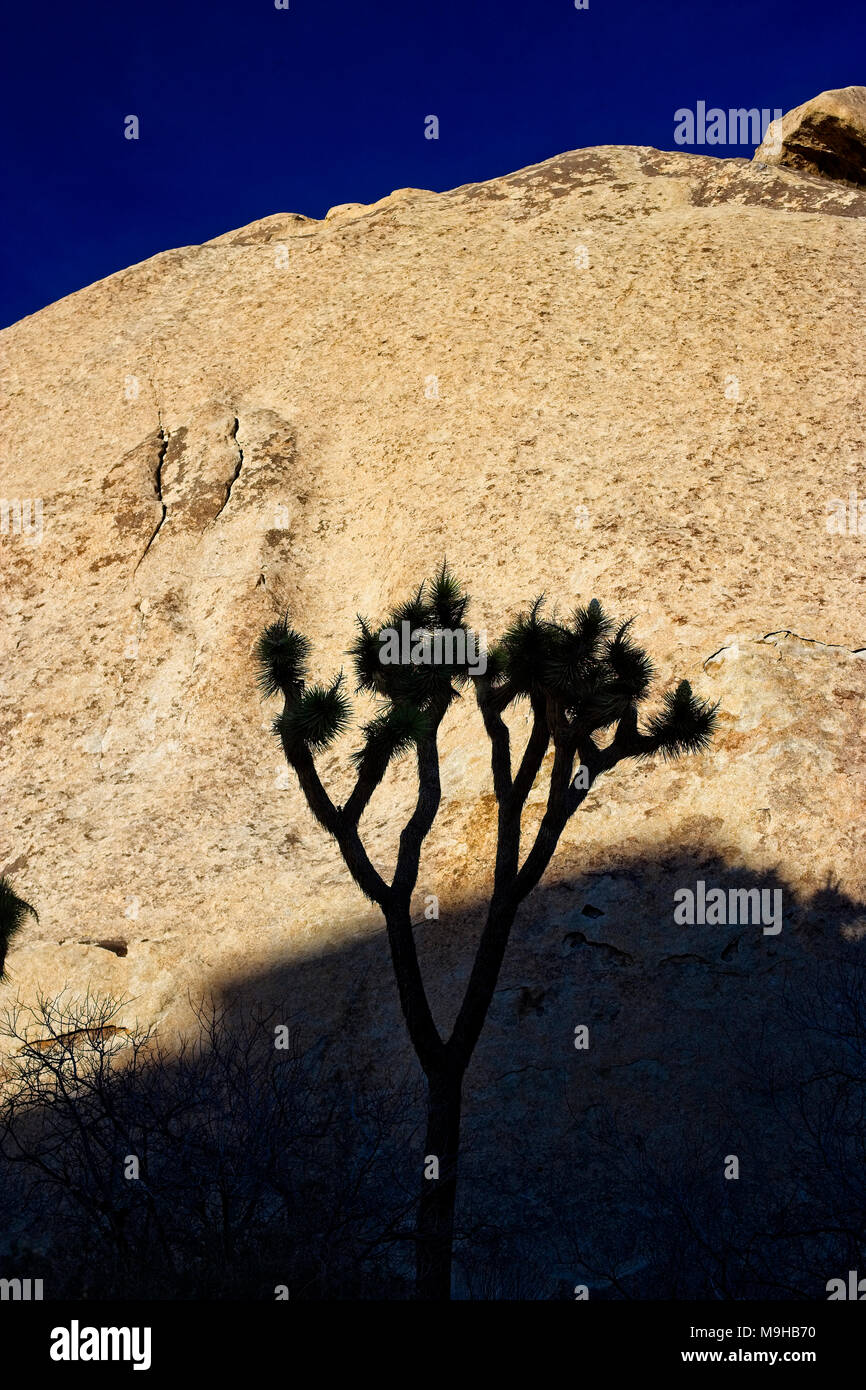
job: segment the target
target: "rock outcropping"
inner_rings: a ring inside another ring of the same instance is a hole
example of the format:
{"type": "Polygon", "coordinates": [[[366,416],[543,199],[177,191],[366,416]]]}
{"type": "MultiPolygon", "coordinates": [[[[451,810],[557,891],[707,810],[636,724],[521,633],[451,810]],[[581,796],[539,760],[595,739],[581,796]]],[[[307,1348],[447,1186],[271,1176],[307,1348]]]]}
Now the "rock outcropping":
{"type": "Polygon", "coordinates": [[[866,185],[866,88],[857,85],[824,92],[788,113],[781,119],[781,130],[770,129],[756,152],[755,161],[783,166],[862,186],[866,185]]]}
{"type": "MultiPolygon", "coordinates": [[[[370,207],[342,206],[321,222],[280,213],[201,245],[166,252],[62,300],[0,334],[4,386],[1,475],[2,811],[1,866],[41,914],[11,949],[3,994],[111,989],[133,998],[130,1015],[168,1027],[184,1018],[186,990],[244,988],[330,1027],[361,994],[385,1044],[400,1034],[380,927],[289,779],[256,688],[251,649],[262,626],[286,606],[313,641],[321,675],[340,669],[357,611],[376,616],[446,557],[475,597],[474,622],[491,633],[542,589],[564,608],[595,595],[634,624],[668,682],[683,677],[723,704],[716,752],[671,766],[629,766],[604,781],[566,831],[538,909],[527,908],[508,956],[497,1008],[526,1028],[576,979],[574,963],[613,950],[635,1023],[611,1044],[610,1066],[650,1065],[672,996],[697,1019],[737,951],[748,981],[785,954],[786,941],[749,928],[741,944],[672,925],[672,895],[686,874],[784,884],[803,921],[826,890],[866,903],[863,833],[866,780],[866,450],[864,292],[866,192],[789,167],[801,145],[787,135],[779,167],[642,148],[594,147],[446,194],[404,189],[370,207]]],[[[467,972],[461,941],[489,884],[495,818],[481,721],[468,698],[447,719],[442,747],[444,804],[426,854],[417,904],[436,894],[441,918],[424,924],[422,947],[443,1018],[467,972]]],[[[409,762],[395,769],[362,823],[375,860],[387,870],[413,789],[409,762]]],[[[322,761],[337,800],[348,781],[349,740],[322,761]]],[[[568,1050],[574,1015],[571,994],[563,1007],[563,1047],[568,1050]]]]}

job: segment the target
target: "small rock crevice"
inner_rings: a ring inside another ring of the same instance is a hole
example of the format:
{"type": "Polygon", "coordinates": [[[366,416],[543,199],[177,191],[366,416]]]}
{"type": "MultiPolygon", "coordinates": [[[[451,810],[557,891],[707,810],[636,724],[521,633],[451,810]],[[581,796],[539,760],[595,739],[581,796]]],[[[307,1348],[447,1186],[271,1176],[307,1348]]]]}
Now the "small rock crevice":
{"type": "Polygon", "coordinates": [[[612,963],[620,965],[630,965],[634,963],[634,959],[632,955],[608,943],[600,941],[594,941],[578,930],[569,931],[562,939],[571,951],[577,946],[594,948],[612,963]]]}
{"type": "Polygon", "coordinates": [[[77,943],[83,945],[95,946],[109,951],[120,957],[126,957],[128,953],[128,944],[123,938],[107,939],[84,938],[77,943]]]}
{"type": "Polygon", "coordinates": [[[238,456],[238,460],[233,475],[226,485],[226,492],[225,497],[214,519],[222,514],[231,497],[233,488],[240,476],[244,462],[244,453],[238,438],[239,418],[235,417],[232,431],[230,437],[234,443],[238,456]]]}
{"type": "Polygon", "coordinates": [[[162,473],[169,442],[169,435],[160,421],[158,433],[160,441],[154,473],[154,487],[156,500],[161,504],[161,516],[135,568],[137,571],[156,539],[166,519],[167,509],[162,492],[162,473]]]}

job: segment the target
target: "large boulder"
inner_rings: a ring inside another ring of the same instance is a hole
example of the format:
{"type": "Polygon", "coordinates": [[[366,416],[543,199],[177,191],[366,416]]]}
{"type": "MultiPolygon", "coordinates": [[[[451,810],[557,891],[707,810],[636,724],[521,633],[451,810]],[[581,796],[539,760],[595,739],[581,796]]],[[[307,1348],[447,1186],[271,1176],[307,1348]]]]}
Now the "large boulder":
{"type": "Polygon", "coordinates": [[[776,122],[772,123],[753,158],[759,163],[779,165],[858,185],[866,185],[866,86],[850,86],[845,88],[826,91],[789,112],[781,119],[781,133],[776,122]]]}
{"type": "MultiPolygon", "coordinates": [[[[509,613],[544,589],[564,610],[595,595],[636,622],[666,681],[691,677],[699,694],[724,701],[715,752],[674,765],[627,767],[600,787],[565,833],[549,881],[577,883],[571,944],[545,960],[524,919],[510,952],[501,988],[554,987],[594,953],[575,931],[637,958],[688,954],[671,921],[673,889],[711,872],[679,866],[684,847],[751,876],[774,872],[806,903],[830,880],[853,902],[866,900],[863,570],[865,539],[851,494],[863,494],[864,410],[850,384],[864,373],[862,301],[866,192],[790,170],[678,152],[606,147],[573,152],[511,175],[441,194],[412,190],[318,221],[280,213],[206,243],[164,253],[70,296],[0,333],[1,500],[41,502],[42,527],[26,529],[14,507],[0,541],[0,867],[40,913],[13,942],[0,995],[111,990],[135,999],[130,1015],[169,1029],[191,992],[239,984],[328,1030],[363,976],[382,1029],[380,1052],[404,1044],[379,918],[355,889],[330,839],[314,825],[269,728],[276,704],[258,699],[251,652],[260,629],[286,606],[315,642],[317,675],[339,670],[358,610],[374,617],[447,558],[475,595],[474,621],[494,635],[509,613]],[[580,917],[587,877],[612,875],[603,919],[580,917]],[[647,906],[655,877],[667,918],[647,906]],[[377,961],[368,978],[358,967],[368,948],[377,961]]],[[[468,698],[451,711],[443,735],[443,807],[425,856],[416,909],[437,894],[441,918],[423,931],[437,1009],[448,1018],[466,967],[475,907],[488,891],[495,819],[483,730],[468,698]]],[[[361,825],[376,862],[387,873],[414,790],[410,760],[396,766],[361,825]]],[[[341,801],[349,776],[350,739],[322,760],[323,777],[341,801]]]]}

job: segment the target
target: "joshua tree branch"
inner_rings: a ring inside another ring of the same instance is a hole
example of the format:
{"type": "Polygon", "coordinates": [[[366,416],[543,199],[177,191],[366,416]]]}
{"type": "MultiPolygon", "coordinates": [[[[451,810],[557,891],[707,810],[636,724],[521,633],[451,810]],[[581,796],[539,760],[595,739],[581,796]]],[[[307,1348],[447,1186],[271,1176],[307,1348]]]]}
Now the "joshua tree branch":
{"type": "Polygon", "coordinates": [[[532,696],[533,727],[512,787],[512,799],[518,809],[522,810],[545,756],[551,735],[546,702],[542,697],[532,696]]]}
{"type": "Polygon", "coordinates": [[[348,824],[357,826],[361,817],[377,787],[381,784],[388,766],[387,756],[379,750],[373,750],[368,747],[360,766],[355,786],[343,810],[343,817],[348,824]]]}
{"type": "Polygon", "coordinates": [[[379,905],[383,912],[387,910],[391,894],[388,886],[374,868],[361,841],[356,825],[333,804],[318,775],[311,752],[302,745],[292,751],[289,758],[309,807],[316,820],[336,839],[347,867],[364,894],[379,905]]]}
{"type": "Polygon", "coordinates": [[[555,734],[555,752],[545,813],[538,829],[534,843],[516,877],[513,890],[516,902],[521,902],[540,880],[551,859],[572,809],[570,804],[576,789],[570,786],[575,754],[575,738],[568,732],[555,734]]]}
{"type": "Polygon", "coordinates": [[[434,822],[441,800],[441,789],[437,741],[438,729],[445,712],[441,706],[436,712],[430,732],[417,746],[418,794],[415,810],[401,835],[396,869],[392,885],[392,892],[397,900],[407,907],[416,883],[422,845],[434,822]]]}
{"type": "Polygon", "coordinates": [[[409,908],[392,902],[385,914],[390,951],[402,1010],[409,1034],[422,1068],[428,1076],[440,1066],[445,1056],[445,1046],[433,1020],[418,960],[409,908]]]}
{"type": "Polygon", "coordinates": [[[486,712],[482,703],[486,729],[491,740],[495,792],[498,804],[498,826],[494,892],[505,893],[515,877],[519,860],[522,811],[545,755],[550,739],[546,703],[542,697],[532,697],[533,725],[516,777],[511,778],[509,734],[498,710],[486,712]]]}
{"type": "Polygon", "coordinates": [[[501,806],[512,790],[512,780],[510,750],[510,734],[492,689],[487,682],[479,680],[475,682],[476,697],[491,745],[491,764],[495,796],[501,806]]]}

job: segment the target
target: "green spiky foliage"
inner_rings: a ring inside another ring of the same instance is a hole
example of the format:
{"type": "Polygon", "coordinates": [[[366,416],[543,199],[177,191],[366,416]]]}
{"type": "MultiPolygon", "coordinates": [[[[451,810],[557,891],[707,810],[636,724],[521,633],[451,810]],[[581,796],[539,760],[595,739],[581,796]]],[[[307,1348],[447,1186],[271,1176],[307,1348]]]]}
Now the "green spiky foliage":
{"type": "MultiPolygon", "coordinates": [[[[462,657],[458,649],[457,634],[470,635],[465,622],[468,596],[444,563],[438,573],[406,601],[396,606],[379,626],[374,627],[360,615],[357,619],[357,635],[348,653],[354,663],[358,690],[378,696],[390,706],[415,706],[421,711],[449,704],[470,679],[470,665],[464,644],[462,657]],[[408,623],[411,634],[425,635],[433,650],[441,641],[443,659],[435,662],[399,663],[387,664],[382,658],[386,636],[390,631],[402,635],[403,623],[408,623]]],[[[380,726],[374,722],[368,728],[377,732],[380,726]]]]}
{"type": "MultiPolygon", "coordinates": [[[[540,597],[511,623],[494,652],[495,659],[488,667],[487,682],[491,689],[491,700],[501,712],[514,700],[534,697],[554,702],[566,724],[578,737],[591,735],[635,714],[649,693],[655,670],[648,654],[631,639],[632,618],[616,626],[597,599],[576,609],[569,623],[543,616],[544,596],[540,597]]],[[[715,722],[716,706],[695,699],[686,681],[673,693],[663,697],[662,710],[651,720],[639,751],[645,757],[657,751],[669,757],[700,751],[708,745],[715,722]]]]}
{"type": "MultiPolygon", "coordinates": [[[[363,726],[364,744],[352,757],[363,776],[380,775],[389,762],[416,748],[430,733],[434,714],[437,720],[472,678],[465,640],[462,649],[457,634],[471,634],[464,621],[469,597],[444,562],[438,572],[375,627],[359,615],[356,636],[348,652],[355,670],[357,691],[374,695],[378,707],[372,719],[363,726]],[[413,635],[425,637],[434,652],[441,652],[442,660],[387,664],[383,659],[383,644],[390,631],[402,635],[405,622],[413,635]]],[[[330,685],[307,685],[310,645],[308,639],[295,629],[287,614],[265,628],[256,646],[259,685],[264,697],[282,694],[285,707],[273,725],[291,762],[304,750],[314,754],[328,747],[348,726],[352,709],[339,675],[330,685]]]]}
{"type": "Polygon", "coordinates": [[[428,601],[430,613],[435,625],[441,628],[454,630],[464,627],[466,611],[468,607],[469,597],[453,574],[448,570],[447,563],[443,562],[441,569],[428,585],[428,601]]]}
{"type": "Polygon", "coordinates": [[[508,628],[496,649],[499,659],[501,678],[507,682],[514,697],[530,696],[542,689],[545,676],[545,667],[550,655],[550,625],[542,619],[541,615],[544,599],[542,595],[535,600],[527,613],[519,615],[508,628]]]}
{"type": "Polygon", "coordinates": [[[309,640],[290,626],[288,614],[265,628],[257,643],[256,656],[259,672],[259,684],[263,694],[267,697],[281,693],[287,698],[300,695],[306,678],[310,647],[309,640]]]}
{"type": "Polygon", "coordinates": [[[377,763],[381,760],[387,763],[408,753],[430,734],[431,720],[426,710],[410,703],[391,703],[364,726],[364,746],[353,755],[353,761],[360,768],[369,757],[377,763]]]}
{"type": "Polygon", "coordinates": [[[6,876],[0,876],[0,983],[5,979],[5,961],[8,949],[13,939],[22,929],[27,916],[31,915],[38,921],[36,909],[15,893],[10,881],[6,876]]]}
{"type": "MultiPolygon", "coordinates": [[[[667,694],[643,734],[637,731],[637,711],[649,693],[655,670],[649,656],[631,637],[633,618],[616,625],[597,599],[575,609],[568,621],[546,615],[543,594],[513,619],[498,642],[486,654],[486,671],[473,670],[467,656],[444,642],[439,662],[384,662],[383,645],[389,632],[401,633],[406,622],[413,637],[425,635],[431,645],[441,633],[467,634],[468,595],[444,562],[438,572],[389,613],[378,627],[359,615],[356,636],[348,652],[355,670],[357,691],[373,695],[378,709],[363,727],[364,742],[352,758],[362,777],[380,777],[389,762],[420,746],[464,687],[474,681],[481,707],[499,716],[515,701],[527,699],[550,720],[549,736],[570,737],[576,754],[581,741],[616,724],[617,750],[624,756],[672,758],[705,750],[711,740],[717,707],[695,697],[686,681],[667,694]]],[[[274,725],[290,761],[302,748],[314,754],[328,748],[348,727],[351,710],[341,674],[329,685],[306,685],[311,644],[284,616],[264,629],[256,650],[261,690],[267,696],[282,693],[286,706],[274,725]]]]}
{"type": "Polygon", "coordinates": [[[274,722],[274,731],[279,735],[288,758],[303,746],[312,752],[321,752],[330,746],[347,728],[351,714],[350,701],[342,689],[343,676],[341,672],[329,686],[317,684],[304,690],[285,704],[284,710],[274,722]]]}
{"type": "Polygon", "coordinates": [[[397,605],[384,625],[399,628],[403,621],[407,621],[412,628],[426,628],[432,620],[432,611],[426,595],[427,587],[426,581],[420,585],[418,591],[407,600],[397,605]]]}
{"type": "Polygon", "coordinates": [[[663,695],[663,710],[650,721],[649,736],[655,746],[644,751],[643,756],[651,756],[655,751],[669,759],[706,750],[710,745],[716,721],[717,706],[695,698],[689,682],[684,680],[672,691],[663,695]]]}

